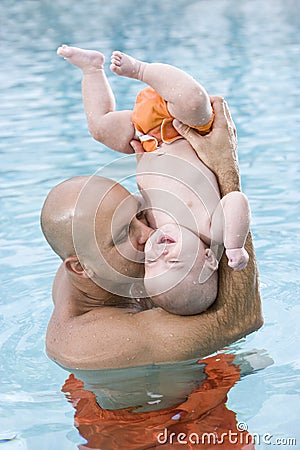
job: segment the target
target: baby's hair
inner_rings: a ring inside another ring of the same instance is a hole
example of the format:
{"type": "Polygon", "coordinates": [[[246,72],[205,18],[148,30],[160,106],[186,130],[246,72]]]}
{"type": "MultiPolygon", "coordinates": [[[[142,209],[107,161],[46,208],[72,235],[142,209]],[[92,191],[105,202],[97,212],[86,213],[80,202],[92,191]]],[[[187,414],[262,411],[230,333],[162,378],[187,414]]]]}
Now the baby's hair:
{"type": "Polygon", "coordinates": [[[193,273],[189,273],[185,278],[174,287],[157,295],[152,295],[154,287],[151,283],[155,284],[155,278],[148,279],[146,283],[146,289],[154,304],[173,314],[184,315],[190,315],[199,314],[209,308],[216,298],[218,290],[218,274],[216,270],[204,281],[200,282],[195,280],[195,277],[193,273]]]}

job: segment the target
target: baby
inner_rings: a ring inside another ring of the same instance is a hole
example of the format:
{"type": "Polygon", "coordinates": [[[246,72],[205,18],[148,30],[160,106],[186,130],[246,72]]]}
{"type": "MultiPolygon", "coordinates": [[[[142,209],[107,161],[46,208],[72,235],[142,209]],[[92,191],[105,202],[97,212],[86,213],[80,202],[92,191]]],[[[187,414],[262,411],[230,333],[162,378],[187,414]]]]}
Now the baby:
{"type": "Polygon", "coordinates": [[[142,62],[120,52],[112,52],[110,71],[119,75],[143,81],[149,86],[138,94],[133,111],[116,111],[114,97],[104,71],[105,58],[100,52],[64,46],[56,52],[83,71],[82,87],[83,102],[90,132],[94,138],[112,149],[125,153],[133,153],[130,143],[133,139],[141,140],[145,153],[138,153],[137,181],[142,194],[149,224],[156,229],[145,246],[145,289],[155,304],[172,313],[184,315],[198,314],[207,309],[214,301],[217,295],[217,270],[221,247],[225,246],[229,266],[236,270],[244,269],[248,261],[248,255],[244,248],[250,222],[250,212],[247,198],[240,192],[231,192],[221,199],[216,177],[200,160],[188,142],[179,135],[173,126],[174,117],[204,134],[210,132],[214,116],[209,97],[204,88],[189,75],[177,68],[166,64],[142,62]]]}

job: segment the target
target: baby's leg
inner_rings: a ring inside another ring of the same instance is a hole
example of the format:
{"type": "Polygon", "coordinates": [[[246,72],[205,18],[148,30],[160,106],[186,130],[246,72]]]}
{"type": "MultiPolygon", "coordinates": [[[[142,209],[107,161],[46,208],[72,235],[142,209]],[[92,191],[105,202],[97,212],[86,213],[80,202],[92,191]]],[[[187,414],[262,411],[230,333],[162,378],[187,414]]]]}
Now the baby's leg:
{"type": "Polygon", "coordinates": [[[66,45],[63,45],[57,49],[57,54],[67,60],[72,64],[80,68],[84,72],[93,72],[98,70],[103,69],[104,65],[105,59],[104,55],[97,51],[83,49],[75,47],[70,47],[66,45]]]}
{"type": "Polygon", "coordinates": [[[208,95],[202,86],[193,78],[182,70],[170,65],[158,63],[145,63],[121,52],[115,51],[112,55],[110,68],[115,73],[119,75],[137,79],[146,83],[159,93],[168,103],[168,108],[171,115],[188,125],[193,126],[201,126],[206,124],[211,120],[212,114],[212,110],[210,100],[208,95]]]}
{"type": "Polygon", "coordinates": [[[87,50],[64,45],[58,48],[57,53],[74,65],[80,68],[83,74],[82,83],[82,96],[90,133],[96,140],[113,149],[125,153],[134,153],[129,143],[132,139],[134,135],[134,128],[131,122],[131,111],[115,111],[115,99],[111,88],[105,74],[104,69],[105,58],[103,54],[97,51],[87,50]]]}

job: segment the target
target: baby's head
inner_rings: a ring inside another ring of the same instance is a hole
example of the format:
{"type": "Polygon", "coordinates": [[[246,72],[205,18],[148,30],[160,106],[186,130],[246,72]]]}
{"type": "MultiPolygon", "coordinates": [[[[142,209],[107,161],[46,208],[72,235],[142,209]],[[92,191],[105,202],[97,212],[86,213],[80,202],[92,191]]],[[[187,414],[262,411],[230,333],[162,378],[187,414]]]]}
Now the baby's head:
{"type": "Polygon", "coordinates": [[[208,308],[216,299],[218,286],[218,276],[217,272],[218,262],[212,250],[194,233],[188,229],[174,224],[166,224],[152,233],[145,246],[145,275],[144,282],[146,290],[156,306],[160,306],[167,311],[175,314],[184,315],[199,314],[208,308]]]}

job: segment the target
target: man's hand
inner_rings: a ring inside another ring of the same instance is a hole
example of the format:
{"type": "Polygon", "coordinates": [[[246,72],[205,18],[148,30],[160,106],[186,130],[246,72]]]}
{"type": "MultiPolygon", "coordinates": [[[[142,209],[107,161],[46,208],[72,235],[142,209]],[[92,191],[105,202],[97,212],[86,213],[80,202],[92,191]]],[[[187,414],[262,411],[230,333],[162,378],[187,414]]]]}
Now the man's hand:
{"type": "Polygon", "coordinates": [[[214,122],[210,133],[204,136],[200,135],[197,131],[183,124],[176,119],[173,120],[173,125],[182,136],[187,139],[201,160],[208,168],[214,172],[218,179],[221,190],[222,196],[234,190],[240,190],[240,186],[237,151],[237,142],[236,129],[226,102],[223,98],[215,96],[210,97],[215,116],[214,122]]]}

